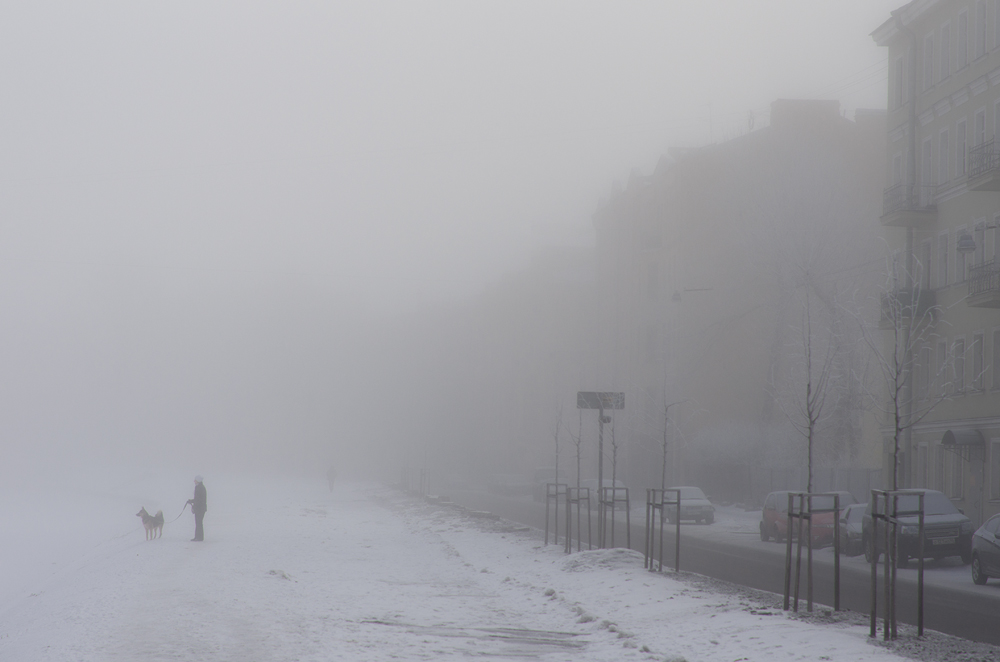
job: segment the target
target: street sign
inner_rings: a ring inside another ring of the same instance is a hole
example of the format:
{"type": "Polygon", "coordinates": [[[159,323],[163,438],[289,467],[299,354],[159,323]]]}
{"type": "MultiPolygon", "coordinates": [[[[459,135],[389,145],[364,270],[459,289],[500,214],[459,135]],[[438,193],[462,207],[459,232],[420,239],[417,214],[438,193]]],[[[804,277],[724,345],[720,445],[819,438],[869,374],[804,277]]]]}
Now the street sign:
{"type": "Polygon", "coordinates": [[[582,409],[624,409],[624,392],[578,392],[577,397],[577,408],[582,409]]]}

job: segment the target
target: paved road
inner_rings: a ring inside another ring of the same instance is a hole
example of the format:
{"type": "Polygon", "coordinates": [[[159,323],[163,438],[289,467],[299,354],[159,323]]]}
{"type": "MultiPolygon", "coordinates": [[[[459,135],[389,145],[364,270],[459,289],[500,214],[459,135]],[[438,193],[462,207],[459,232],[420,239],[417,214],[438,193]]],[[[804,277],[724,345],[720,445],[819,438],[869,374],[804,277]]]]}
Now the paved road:
{"type": "MultiPolygon", "coordinates": [[[[753,529],[741,531],[715,526],[683,524],[681,536],[681,569],[755,588],[783,594],[785,545],[761,542],[753,529]]],[[[993,580],[985,586],[973,585],[966,566],[959,566],[956,560],[947,560],[940,563],[929,563],[925,573],[925,627],[975,641],[1000,644],[1000,581],[993,580]]],[[[453,491],[448,495],[458,503],[477,510],[488,510],[513,521],[540,528],[545,526],[545,506],[528,499],[503,497],[483,492],[453,491]]],[[[864,613],[870,610],[871,577],[870,567],[862,558],[842,558],[840,598],[842,608],[864,613]]],[[[913,568],[898,571],[897,594],[897,616],[901,622],[917,624],[917,585],[915,563],[913,568]]],[[[832,549],[814,551],[814,601],[832,607],[834,601],[832,549]]],[[[644,523],[641,509],[639,517],[632,517],[631,548],[643,551],[644,523]]],[[[674,544],[673,527],[667,526],[664,537],[664,565],[672,569],[674,544]]],[[[624,547],[627,535],[623,512],[616,513],[615,543],[624,547]]],[[[878,600],[884,605],[882,572],[878,577],[878,600]]],[[[799,597],[805,597],[804,572],[799,597]]]]}

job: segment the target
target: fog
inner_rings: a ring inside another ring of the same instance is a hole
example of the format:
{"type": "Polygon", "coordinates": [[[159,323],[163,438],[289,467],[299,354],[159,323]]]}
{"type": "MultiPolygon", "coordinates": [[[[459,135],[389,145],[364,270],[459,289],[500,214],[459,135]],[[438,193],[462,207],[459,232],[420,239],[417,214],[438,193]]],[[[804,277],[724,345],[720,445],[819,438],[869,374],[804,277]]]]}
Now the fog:
{"type": "MultiPolygon", "coordinates": [[[[53,465],[162,463],[196,472],[274,468],[322,474],[327,465],[389,477],[431,466],[480,480],[490,471],[525,471],[550,462],[551,433],[560,420],[565,454],[573,434],[593,435],[594,414],[574,411],[576,390],[625,389],[621,369],[609,364],[595,312],[609,302],[597,296],[594,213],[636,173],[649,174],[668,152],[721,143],[769,125],[772,100],[837,99],[844,116],[886,105],[885,57],[869,36],[900,0],[704,2],[152,3],[9,2],[0,5],[0,441],[7,471],[40,472],[53,465]]],[[[690,420],[714,415],[705,402],[687,412],[690,420]]]]}

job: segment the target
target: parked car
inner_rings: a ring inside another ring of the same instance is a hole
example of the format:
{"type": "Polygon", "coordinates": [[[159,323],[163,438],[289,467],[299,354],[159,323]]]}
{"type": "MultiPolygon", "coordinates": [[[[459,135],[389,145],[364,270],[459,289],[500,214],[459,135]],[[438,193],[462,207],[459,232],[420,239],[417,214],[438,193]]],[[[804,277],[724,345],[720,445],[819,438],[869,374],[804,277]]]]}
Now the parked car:
{"type": "MultiPolygon", "coordinates": [[[[971,521],[942,493],[935,490],[921,489],[924,495],[924,556],[938,560],[952,556],[960,556],[964,564],[971,564],[973,529],[971,521]]],[[[919,538],[918,515],[902,516],[898,534],[898,566],[905,566],[909,559],[919,556],[919,538]]],[[[868,503],[863,518],[863,543],[866,561],[877,560],[885,548],[885,525],[881,521],[877,535],[873,536],[872,504],[868,503]]],[[[914,494],[899,496],[898,511],[913,511],[918,509],[918,497],[914,494]]],[[[884,504],[878,504],[880,510],[884,504]]]]}
{"type": "Polygon", "coordinates": [[[863,517],[867,503],[851,504],[841,511],[839,520],[840,551],[847,556],[856,556],[862,554],[864,550],[863,543],[863,517]]]}
{"type": "Polygon", "coordinates": [[[971,571],[974,584],[984,585],[990,577],[1000,578],[1000,525],[1000,515],[995,515],[986,522],[973,534],[972,543],[971,571]]]}
{"type": "MultiPolygon", "coordinates": [[[[772,538],[777,541],[784,540],[788,534],[788,497],[790,490],[771,492],[765,500],[759,529],[761,540],[766,541],[772,538]]],[[[818,547],[833,544],[835,518],[839,515],[833,511],[835,499],[831,496],[812,497],[812,509],[811,546],[818,547]],[[827,512],[814,512],[823,510],[827,512]]],[[[838,495],[838,504],[841,510],[857,502],[852,494],[844,490],[828,493],[838,495]]],[[[798,519],[792,522],[792,538],[797,539],[798,519]]],[[[799,509],[797,497],[793,505],[793,514],[799,509]]],[[[803,521],[803,531],[808,524],[803,521]]]]}
{"type": "MultiPolygon", "coordinates": [[[[669,488],[680,490],[680,520],[692,520],[709,524],[713,523],[715,509],[700,488],[688,486],[669,488]]],[[[674,523],[676,514],[675,507],[665,507],[667,522],[674,523]]],[[[665,499],[672,499],[674,494],[669,492],[665,495],[665,499]]]]}

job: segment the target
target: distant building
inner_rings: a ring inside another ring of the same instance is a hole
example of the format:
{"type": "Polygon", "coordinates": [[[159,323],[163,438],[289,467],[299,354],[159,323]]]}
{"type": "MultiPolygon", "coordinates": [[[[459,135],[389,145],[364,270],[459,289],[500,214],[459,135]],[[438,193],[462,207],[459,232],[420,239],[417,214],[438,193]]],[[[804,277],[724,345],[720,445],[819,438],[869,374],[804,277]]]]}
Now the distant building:
{"type": "MultiPolygon", "coordinates": [[[[859,110],[852,121],[843,116],[838,101],[778,100],[772,104],[769,125],[727,142],[665,156],[650,176],[635,175],[595,213],[597,284],[600,298],[599,389],[626,391],[627,470],[631,484],[659,486],[664,438],[668,446],[668,483],[700,484],[710,494],[735,500],[758,500],[772,488],[805,488],[805,441],[789,422],[799,392],[795,377],[802,364],[801,330],[806,292],[810,293],[817,329],[836,328],[838,375],[817,440],[815,489],[848,488],[863,496],[880,464],[879,446],[866,443],[861,384],[850,382],[852,363],[858,369],[864,361],[855,321],[845,311],[870,295],[879,270],[877,237],[884,172],[885,112],[859,110]]],[[[826,343],[831,335],[817,332],[817,344],[826,343]]]]}
{"type": "Polygon", "coordinates": [[[900,291],[921,292],[921,305],[933,308],[933,339],[913,351],[912,409],[918,409],[942,395],[947,397],[916,425],[905,440],[902,466],[903,486],[926,486],[947,492],[976,524],[1000,510],[1000,235],[1000,75],[1000,5],[982,0],[919,0],[904,5],[872,33],[877,44],[888,49],[888,107],[884,204],[881,218],[888,240],[900,257],[900,291]]]}

